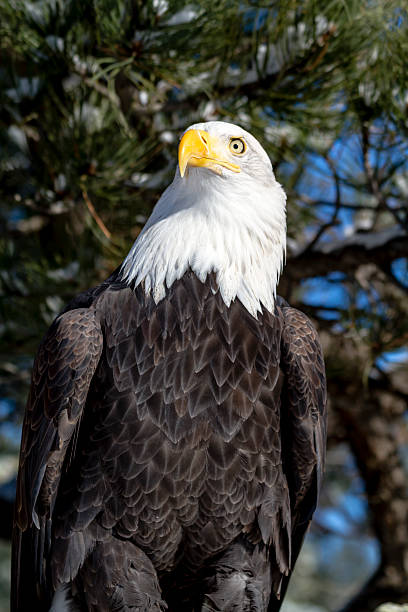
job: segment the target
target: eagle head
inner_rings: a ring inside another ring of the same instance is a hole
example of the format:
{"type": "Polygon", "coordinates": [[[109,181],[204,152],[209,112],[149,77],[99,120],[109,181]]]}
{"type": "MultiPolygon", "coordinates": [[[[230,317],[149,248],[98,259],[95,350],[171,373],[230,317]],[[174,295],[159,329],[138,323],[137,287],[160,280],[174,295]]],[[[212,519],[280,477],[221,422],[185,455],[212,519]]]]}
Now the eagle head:
{"type": "Polygon", "coordinates": [[[142,282],[146,292],[152,294],[156,302],[163,298],[172,284],[191,269],[203,283],[209,274],[214,273],[224,302],[228,305],[238,298],[254,317],[264,308],[273,312],[277,283],[283,265],[286,243],[286,195],[274,175],[270,159],[260,143],[249,133],[240,127],[226,122],[213,121],[191,125],[181,137],[178,152],[178,164],[173,181],[164,192],[122,266],[124,278],[135,286],[142,282]]]}
{"type": "MultiPolygon", "coordinates": [[[[211,122],[194,124],[185,131],[180,141],[178,153],[178,167],[181,178],[188,177],[192,168],[206,169],[225,178],[232,178],[234,174],[242,173],[252,181],[258,181],[267,184],[276,182],[269,157],[261,145],[251,134],[240,127],[229,123],[218,121],[211,122]]],[[[237,182],[242,184],[242,178],[238,178],[237,182]]]]}

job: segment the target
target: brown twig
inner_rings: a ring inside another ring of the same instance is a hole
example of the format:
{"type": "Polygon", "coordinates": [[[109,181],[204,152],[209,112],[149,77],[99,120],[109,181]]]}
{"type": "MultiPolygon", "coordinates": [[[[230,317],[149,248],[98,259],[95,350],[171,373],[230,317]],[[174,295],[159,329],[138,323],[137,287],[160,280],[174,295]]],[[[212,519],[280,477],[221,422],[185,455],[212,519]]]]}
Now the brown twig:
{"type": "Polygon", "coordinates": [[[363,121],[361,126],[362,134],[362,145],[363,163],[366,174],[369,192],[374,196],[378,203],[377,214],[378,219],[378,213],[381,209],[390,213],[394,218],[397,224],[404,226],[404,223],[394,208],[388,204],[387,200],[380,188],[377,174],[372,167],[369,160],[370,140],[370,133],[369,126],[363,121]]]}
{"type": "Polygon", "coordinates": [[[111,240],[111,232],[107,228],[98,214],[95,209],[95,208],[89,198],[87,192],[83,189],[82,194],[83,198],[87,206],[90,213],[105,236],[109,240],[111,240]]]}

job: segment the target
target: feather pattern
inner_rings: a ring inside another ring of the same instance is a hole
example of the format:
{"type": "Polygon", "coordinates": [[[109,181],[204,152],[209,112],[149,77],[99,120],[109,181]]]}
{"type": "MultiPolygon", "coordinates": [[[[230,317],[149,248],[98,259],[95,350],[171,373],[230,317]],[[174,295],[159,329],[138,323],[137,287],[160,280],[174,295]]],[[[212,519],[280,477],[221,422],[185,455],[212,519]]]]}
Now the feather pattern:
{"type": "MultiPolygon", "coordinates": [[[[131,607],[132,591],[117,592],[125,551],[117,542],[128,542],[137,558],[146,553],[159,577],[181,570],[199,576],[204,566],[245,534],[249,546],[254,546],[253,562],[272,564],[272,587],[278,595],[297,555],[299,543],[293,552],[293,534],[304,533],[315,506],[324,456],[324,369],[316,334],[304,315],[278,303],[273,314],[265,311],[255,320],[237,299],[228,308],[219,292],[212,291],[213,277],[201,282],[191,270],[169,288],[166,297],[157,304],[139,287],[131,290],[117,274],[103,290],[79,297],[55,323],[40,348],[33,374],[33,384],[24,426],[16,515],[15,582],[31,562],[29,550],[36,544],[36,558],[31,568],[32,583],[31,598],[38,588],[45,603],[50,602],[57,586],[70,583],[78,605],[90,610],[108,610],[115,600],[119,610],[138,609],[138,603],[131,607]],[[101,599],[95,602],[82,593],[96,583],[95,567],[111,554],[115,570],[97,590],[101,599]],[[200,295],[200,308],[193,307],[185,295],[200,295]],[[67,457],[76,431],[76,449],[67,457]]],[[[157,611],[163,604],[155,573],[142,581],[145,596],[157,602],[157,611]]],[[[271,586],[267,580],[258,596],[267,601],[271,586]]],[[[25,609],[16,591],[13,610],[25,609]]],[[[229,590],[239,579],[232,579],[221,588],[229,590]]],[[[221,598],[216,589],[208,601],[221,598]]]]}

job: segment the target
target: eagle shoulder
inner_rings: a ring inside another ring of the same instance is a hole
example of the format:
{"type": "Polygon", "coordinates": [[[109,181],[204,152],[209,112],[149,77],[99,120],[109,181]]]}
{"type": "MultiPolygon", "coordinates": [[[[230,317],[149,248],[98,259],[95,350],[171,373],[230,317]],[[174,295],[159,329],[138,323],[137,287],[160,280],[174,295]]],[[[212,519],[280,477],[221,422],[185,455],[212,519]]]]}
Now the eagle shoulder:
{"type": "Polygon", "coordinates": [[[37,583],[42,581],[44,554],[50,543],[52,515],[64,462],[71,460],[75,452],[76,435],[86,401],[88,390],[102,351],[103,337],[100,325],[94,310],[87,308],[78,308],[64,313],[56,318],[43,339],[34,362],[31,386],[24,419],[20,456],[20,466],[17,484],[14,533],[13,583],[16,595],[21,590],[18,585],[23,573],[37,583]],[[35,555],[26,552],[35,549],[35,555]]]}
{"type": "Polygon", "coordinates": [[[295,507],[299,505],[311,486],[311,482],[315,479],[315,499],[310,510],[309,518],[316,507],[318,494],[320,489],[325,459],[325,454],[327,427],[327,395],[325,369],[322,347],[316,329],[305,314],[291,307],[282,308],[284,320],[281,342],[281,367],[286,379],[284,390],[284,402],[282,418],[282,438],[291,441],[291,451],[290,460],[296,487],[295,507]],[[285,437],[288,427],[290,435],[285,437]]]}
{"type": "MultiPolygon", "coordinates": [[[[289,490],[291,522],[290,555],[290,568],[293,568],[301,548],[307,530],[316,507],[320,490],[325,460],[325,450],[327,426],[327,401],[325,371],[323,353],[317,332],[308,317],[282,300],[278,304],[283,322],[281,341],[281,353],[280,366],[284,376],[282,391],[281,426],[282,464],[289,490]]],[[[272,568],[272,583],[275,596],[271,598],[267,612],[277,612],[280,608],[289,582],[290,570],[286,576],[272,568]]]]}

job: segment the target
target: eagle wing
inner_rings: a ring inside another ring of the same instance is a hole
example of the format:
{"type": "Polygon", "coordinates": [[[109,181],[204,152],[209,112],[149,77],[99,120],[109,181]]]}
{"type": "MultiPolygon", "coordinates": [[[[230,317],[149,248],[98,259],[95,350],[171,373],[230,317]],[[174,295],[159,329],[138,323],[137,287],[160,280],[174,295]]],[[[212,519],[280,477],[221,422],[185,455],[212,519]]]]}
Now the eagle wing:
{"type": "Polygon", "coordinates": [[[103,335],[94,311],[86,308],[79,308],[64,313],[55,320],[42,341],[34,364],[31,388],[24,420],[20,456],[20,466],[17,484],[13,541],[12,582],[12,610],[27,609],[28,602],[36,601],[36,593],[44,587],[48,570],[44,563],[50,546],[53,511],[60,479],[65,463],[71,461],[75,453],[75,444],[90,383],[100,358],[103,342],[103,335]]]}
{"type": "MultiPolygon", "coordinates": [[[[327,424],[325,367],[321,345],[316,331],[310,321],[302,312],[287,306],[282,306],[284,321],[281,344],[281,368],[285,377],[282,402],[281,423],[281,432],[283,465],[289,489],[291,510],[291,558],[290,567],[293,568],[303,542],[304,537],[317,504],[324,469],[327,424]]],[[[268,612],[278,611],[286,591],[290,575],[284,576],[278,571],[273,570],[272,577],[275,593],[279,594],[279,600],[272,596],[268,612]]]]}

